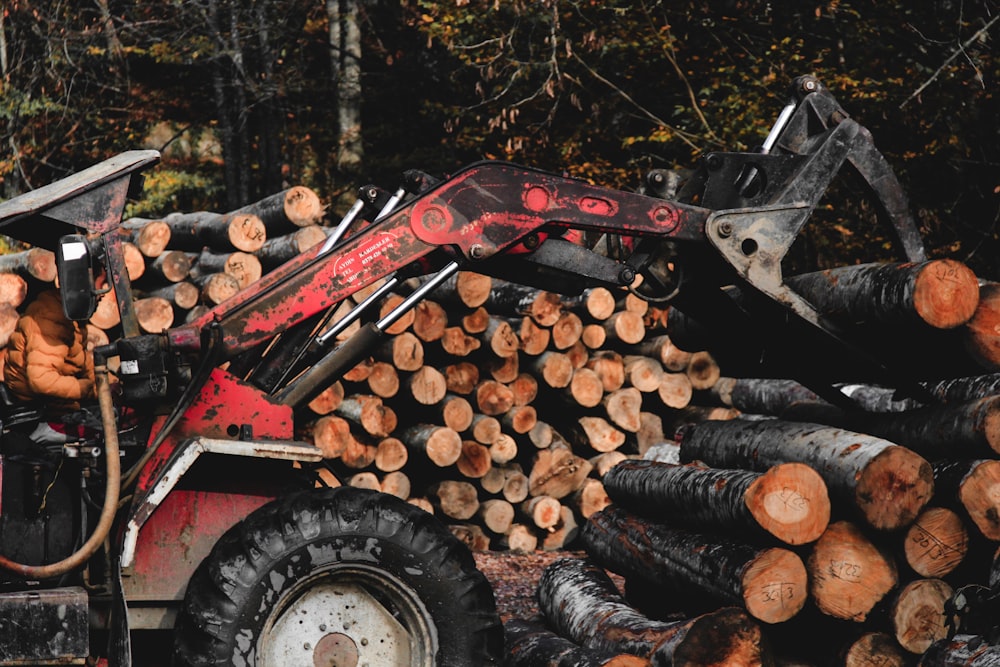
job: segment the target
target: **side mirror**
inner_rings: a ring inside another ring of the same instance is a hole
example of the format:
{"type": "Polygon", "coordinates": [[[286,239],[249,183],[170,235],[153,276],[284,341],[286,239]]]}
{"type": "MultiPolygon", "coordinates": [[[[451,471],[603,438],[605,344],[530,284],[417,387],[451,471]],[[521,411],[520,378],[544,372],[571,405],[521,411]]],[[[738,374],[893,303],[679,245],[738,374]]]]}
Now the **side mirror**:
{"type": "Polygon", "coordinates": [[[91,263],[91,257],[87,239],[83,234],[64,235],[60,240],[56,256],[57,272],[64,313],[68,319],[75,321],[85,321],[90,319],[96,308],[95,284],[91,263]]]}

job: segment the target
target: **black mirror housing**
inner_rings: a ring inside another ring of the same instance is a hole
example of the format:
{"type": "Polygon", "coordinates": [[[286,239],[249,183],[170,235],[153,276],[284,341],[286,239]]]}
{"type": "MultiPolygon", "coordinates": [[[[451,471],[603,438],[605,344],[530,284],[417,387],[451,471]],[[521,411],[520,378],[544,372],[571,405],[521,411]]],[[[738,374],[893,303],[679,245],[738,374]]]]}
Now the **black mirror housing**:
{"type": "Polygon", "coordinates": [[[72,234],[61,237],[56,255],[57,272],[64,313],[68,319],[75,321],[88,321],[96,309],[95,285],[89,245],[86,235],[72,234]]]}

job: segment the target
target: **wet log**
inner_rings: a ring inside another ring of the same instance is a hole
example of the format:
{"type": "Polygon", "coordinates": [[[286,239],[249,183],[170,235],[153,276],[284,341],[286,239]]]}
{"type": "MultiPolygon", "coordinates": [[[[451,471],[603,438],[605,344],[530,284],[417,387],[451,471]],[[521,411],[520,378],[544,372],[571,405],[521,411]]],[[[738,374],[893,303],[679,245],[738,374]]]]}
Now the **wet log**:
{"type": "Polygon", "coordinates": [[[852,508],[870,525],[881,530],[895,530],[909,525],[932,497],[934,486],[932,469],[927,461],[910,450],[873,436],[813,424],[772,420],[755,421],[730,420],[703,422],[689,428],[681,443],[681,462],[702,461],[713,467],[764,470],[779,463],[798,462],[810,465],[824,478],[832,499],[852,508]]]}
{"type": "Polygon", "coordinates": [[[980,635],[957,634],[948,639],[943,639],[933,643],[921,657],[918,663],[919,667],[1000,667],[1000,643],[991,643],[989,639],[980,635]]]}
{"type": "Polygon", "coordinates": [[[270,272],[300,254],[325,241],[327,236],[323,229],[317,225],[310,225],[301,228],[291,233],[270,237],[263,243],[261,247],[253,252],[254,256],[258,259],[264,272],[270,272]]]}
{"type": "Polygon", "coordinates": [[[570,496],[570,503],[584,519],[588,519],[594,514],[604,509],[611,504],[611,499],[600,479],[588,478],[583,483],[581,487],[570,496]]]}
{"type": "Polygon", "coordinates": [[[577,537],[579,528],[574,511],[566,505],[561,505],[559,512],[559,517],[556,524],[543,532],[540,547],[544,551],[550,551],[565,550],[577,537]]]}
{"type": "Polygon", "coordinates": [[[449,524],[448,529],[471,551],[486,551],[490,549],[491,543],[490,537],[486,534],[480,526],[472,523],[462,523],[460,524],[449,524]]]}
{"type": "Polygon", "coordinates": [[[942,504],[957,509],[973,523],[982,535],[991,540],[1000,540],[1000,460],[992,459],[983,459],[973,460],[959,459],[938,461],[933,464],[936,498],[942,504]]]}
{"type": "Polygon", "coordinates": [[[582,647],[539,625],[518,619],[511,619],[504,624],[505,646],[505,660],[508,667],[645,667],[651,664],[648,659],[625,653],[610,653],[582,647]]]}
{"type": "Polygon", "coordinates": [[[761,646],[759,626],[740,609],[724,608],[710,614],[674,622],[662,622],[649,619],[625,603],[611,580],[600,568],[585,560],[566,558],[555,561],[544,570],[538,584],[539,604],[548,621],[560,635],[594,650],[628,653],[650,658],[654,665],[693,664],[760,664],[767,660],[766,652],[761,646]]]}
{"type": "Polygon", "coordinates": [[[238,251],[221,253],[206,248],[194,257],[189,274],[194,279],[217,273],[225,273],[237,279],[240,289],[244,289],[261,278],[263,274],[261,262],[255,255],[245,252],[238,251]]]}
{"type": "Polygon", "coordinates": [[[817,401],[821,400],[815,393],[793,380],[762,378],[721,378],[712,388],[712,393],[724,405],[736,408],[743,412],[751,414],[780,416],[793,404],[803,401],[817,401]]]}
{"type": "Polygon", "coordinates": [[[937,328],[946,329],[960,326],[972,318],[979,300],[979,285],[976,276],[967,266],[955,260],[944,259],[917,263],[875,263],[838,267],[820,272],[788,277],[785,282],[827,317],[853,323],[876,323],[903,325],[919,322],[937,328]]]}
{"type": "Polygon", "coordinates": [[[171,228],[171,246],[180,250],[199,251],[206,246],[220,252],[227,252],[237,250],[251,253],[259,249],[265,241],[267,236],[263,222],[255,215],[236,212],[225,214],[206,212],[171,213],[163,219],[171,228]]]}
{"type": "Polygon", "coordinates": [[[991,374],[961,377],[942,380],[938,382],[925,384],[925,388],[935,397],[944,402],[962,402],[974,399],[1000,394],[1000,372],[991,374]]]}
{"type": "Polygon", "coordinates": [[[805,417],[834,426],[880,437],[910,449],[928,460],[947,458],[970,458],[1000,455],[1000,395],[965,402],[928,406],[900,412],[879,412],[845,411],[829,406],[817,406],[819,410],[811,410],[804,416],[798,410],[814,404],[800,404],[786,412],[787,417],[805,417]]]}
{"type": "Polygon", "coordinates": [[[775,547],[761,547],[720,535],[672,527],[647,521],[613,505],[591,517],[581,531],[582,540],[589,555],[595,562],[630,579],[646,581],[659,586],[712,601],[740,606],[755,618],[767,623],[780,623],[793,617],[801,610],[807,598],[807,572],[802,560],[791,550],[775,547]]]}
{"type": "Polygon", "coordinates": [[[314,225],[321,221],[325,213],[323,205],[315,191],[305,186],[297,185],[273,194],[240,208],[237,212],[253,215],[260,219],[267,231],[268,235],[276,236],[293,232],[298,228],[314,225]]]}
{"type": "Polygon", "coordinates": [[[788,544],[799,545],[816,541],[826,529],[830,518],[830,504],[825,483],[813,469],[801,463],[777,464],[764,473],[741,470],[706,468],[690,465],[676,465],[640,460],[625,460],[611,469],[603,478],[604,488],[615,504],[641,516],[703,530],[759,536],[768,534],[788,544]]]}
{"type": "Polygon", "coordinates": [[[462,440],[461,454],[455,464],[457,471],[467,478],[474,479],[482,478],[492,468],[492,461],[489,448],[477,442],[470,440],[462,440]]]}
{"type": "Polygon", "coordinates": [[[845,521],[832,522],[813,547],[806,562],[809,573],[810,587],[809,592],[819,611],[835,618],[859,622],[865,620],[876,604],[886,596],[898,583],[898,572],[892,556],[869,539],[856,524],[845,521]]]}

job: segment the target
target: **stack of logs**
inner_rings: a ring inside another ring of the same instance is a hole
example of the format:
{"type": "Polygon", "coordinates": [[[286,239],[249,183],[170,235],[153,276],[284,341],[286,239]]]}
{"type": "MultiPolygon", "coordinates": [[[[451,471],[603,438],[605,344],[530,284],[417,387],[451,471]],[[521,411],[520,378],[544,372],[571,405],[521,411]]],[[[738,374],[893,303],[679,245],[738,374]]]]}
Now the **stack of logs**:
{"type": "MultiPolygon", "coordinates": [[[[601,480],[613,504],[591,516],[580,532],[586,557],[559,560],[544,571],[537,589],[542,618],[507,622],[510,665],[716,664],[999,665],[1000,551],[1000,359],[997,355],[1000,286],[979,281],[959,263],[943,260],[919,264],[849,267],[788,279],[826,318],[869,328],[870,335],[890,338],[904,330],[911,339],[949,341],[932,349],[962,370],[977,365],[983,375],[914,382],[909,395],[870,385],[839,386],[859,407],[831,404],[796,381],[722,376],[675,420],[677,439],[649,447],[642,459],[619,462],[601,480]],[[624,577],[623,591],[610,582],[605,569],[624,577]],[[615,662],[639,656],[650,663],[615,662]]],[[[677,313],[660,313],[669,333],[691,332],[693,326],[677,313]]]]}
{"type": "MultiPolygon", "coordinates": [[[[953,664],[977,639],[948,648],[945,604],[962,585],[988,586],[1000,529],[1000,380],[925,384],[910,398],[865,385],[842,388],[866,406],[865,412],[830,404],[796,382],[722,376],[722,352],[697,339],[697,329],[672,309],[654,307],[628,290],[588,289],[578,296],[564,296],[468,272],[460,272],[390,327],[387,342],[297,414],[299,436],[323,450],[326,459],[316,470],[317,484],[365,486],[398,496],[437,515],[473,549],[555,550],[582,545],[588,558],[559,561],[538,582],[547,627],[515,619],[508,623],[508,657],[515,665],[752,664],[771,662],[773,653],[810,663],[871,664],[953,664]],[[625,577],[625,595],[612,584],[603,568],[625,577]],[[945,403],[925,408],[932,394],[945,403]]],[[[141,327],[151,333],[192,318],[328,236],[322,207],[313,192],[296,187],[233,213],[170,214],[161,219],[130,219],[122,226],[141,327]]],[[[980,283],[963,265],[942,260],[917,264],[850,267],[789,281],[826,317],[869,327],[872,334],[933,341],[933,365],[1000,371],[1000,287],[980,283]]],[[[0,322],[14,318],[25,292],[54,278],[50,255],[33,249],[0,258],[0,322]]],[[[108,295],[90,324],[95,339],[119,325],[108,295]]],[[[381,313],[388,313],[418,284],[408,280],[382,300],[381,313]]],[[[353,296],[359,302],[377,285],[353,296]]]]}

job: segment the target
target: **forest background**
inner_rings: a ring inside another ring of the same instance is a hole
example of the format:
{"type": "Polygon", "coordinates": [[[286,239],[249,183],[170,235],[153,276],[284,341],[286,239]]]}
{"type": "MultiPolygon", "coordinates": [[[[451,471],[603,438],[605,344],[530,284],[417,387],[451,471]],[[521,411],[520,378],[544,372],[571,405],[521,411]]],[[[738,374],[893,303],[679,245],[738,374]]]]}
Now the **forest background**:
{"type": "MultiPolygon", "coordinates": [[[[360,184],[375,183],[394,190],[404,169],[415,168],[440,176],[481,158],[509,160],[625,189],[635,189],[649,168],[691,168],[702,153],[713,150],[751,150],[761,142],[785,102],[793,77],[813,73],[831,90],[845,109],[870,130],[904,186],[931,255],[960,258],[986,279],[1000,279],[1000,63],[992,46],[1000,31],[1000,2],[990,0],[780,2],[776,0],[324,0],[2,0],[0,27],[0,200],[33,189],[125,150],[142,147],[162,150],[164,162],[148,174],[144,196],[127,214],[154,218],[175,211],[232,210],[290,185],[310,185],[329,205],[332,219],[346,209],[360,184]]],[[[865,200],[846,182],[834,188],[792,253],[803,269],[894,257],[865,200]]]]}

